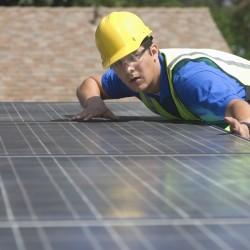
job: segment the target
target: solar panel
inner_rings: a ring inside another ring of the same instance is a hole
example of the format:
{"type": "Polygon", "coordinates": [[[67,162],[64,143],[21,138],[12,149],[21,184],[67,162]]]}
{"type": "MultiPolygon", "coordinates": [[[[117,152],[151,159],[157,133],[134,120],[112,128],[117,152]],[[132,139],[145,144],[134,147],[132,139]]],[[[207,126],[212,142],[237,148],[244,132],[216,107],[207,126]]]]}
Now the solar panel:
{"type": "Polygon", "coordinates": [[[187,249],[197,250],[210,249],[249,249],[250,211],[250,191],[249,170],[250,166],[249,141],[228,133],[216,127],[205,124],[195,124],[175,122],[169,122],[147,110],[141,103],[107,102],[108,107],[116,114],[120,116],[120,121],[114,122],[100,118],[87,122],[70,122],[69,118],[81,110],[78,103],[1,103],[0,109],[0,249],[23,250],[43,249],[47,250],[106,249],[138,250],[187,249]]]}

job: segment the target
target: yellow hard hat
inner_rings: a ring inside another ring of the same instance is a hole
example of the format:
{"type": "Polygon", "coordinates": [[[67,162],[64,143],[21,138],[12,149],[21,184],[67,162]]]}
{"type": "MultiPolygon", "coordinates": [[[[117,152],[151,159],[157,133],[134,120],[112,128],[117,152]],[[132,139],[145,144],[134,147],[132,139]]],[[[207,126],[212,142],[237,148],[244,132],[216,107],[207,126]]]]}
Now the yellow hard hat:
{"type": "Polygon", "coordinates": [[[114,12],[104,17],[100,22],[96,30],[95,37],[96,45],[101,55],[103,68],[106,69],[115,62],[136,50],[140,47],[142,41],[152,32],[142,21],[139,17],[132,13],[128,12],[114,12]]]}

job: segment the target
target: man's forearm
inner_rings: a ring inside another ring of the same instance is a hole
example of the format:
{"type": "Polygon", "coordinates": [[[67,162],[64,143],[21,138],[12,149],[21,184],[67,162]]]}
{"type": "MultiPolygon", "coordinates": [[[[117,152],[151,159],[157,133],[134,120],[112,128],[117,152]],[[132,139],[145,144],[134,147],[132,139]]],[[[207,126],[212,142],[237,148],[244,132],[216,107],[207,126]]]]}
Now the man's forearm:
{"type": "Polygon", "coordinates": [[[100,90],[96,81],[92,78],[88,78],[84,80],[82,84],[78,87],[76,91],[76,95],[79,101],[79,102],[83,108],[86,108],[88,105],[88,101],[91,97],[98,96],[100,97],[100,90]]]}
{"type": "Polygon", "coordinates": [[[99,75],[96,75],[98,76],[88,78],[84,80],[82,84],[77,88],[76,93],[76,94],[81,105],[84,109],[84,110],[77,114],[73,116],[70,120],[73,121],[80,121],[78,120],[87,121],[96,117],[104,117],[113,120],[119,120],[119,118],[110,111],[106,106],[103,100],[104,99],[109,99],[109,97],[105,92],[102,86],[101,77],[103,76],[99,75]]]}

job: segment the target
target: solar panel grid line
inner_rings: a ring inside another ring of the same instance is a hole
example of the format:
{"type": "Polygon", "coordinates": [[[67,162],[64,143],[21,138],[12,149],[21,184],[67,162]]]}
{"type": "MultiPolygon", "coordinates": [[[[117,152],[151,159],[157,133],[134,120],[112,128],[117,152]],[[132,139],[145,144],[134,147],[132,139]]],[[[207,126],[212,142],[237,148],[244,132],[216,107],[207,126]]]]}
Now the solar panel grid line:
{"type": "Polygon", "coordinates": [[[107,222],[105,225],[105,228],[108,232],[111,237],[112,238],[119,248],[117,249],[124,250],[131,250],[126,244],[123,239],[119,235],[113,227],[113,226],[108,224],[107,222]]]}
{"type": "Polygon", "coordinates": [[[50,118],[47,111],[44,109],[44,105],[42,105],[39,103],[27,103],[29,104],[23,103],[19,103],[19,105],[17,106],[20,113],[25,121],[30,123],[33,122],[40,122],[40,120],[48,121],[50,118]]]}
{"type": "MultiPolygon", "coordinates": [[[[235,153],[235,149],[238,148],[238,152],[243,153],[248,153],[250,152],[246,146],[246,144],[247,140],[240,137],[235,134],[226,131],[216,126],[210,125],[207,127],[201,127],[201,133],[202,133],[206,134],[211,133],[215,136],[213,137],[215,138],[207,137],[201,139],[206,143],[207,147],[217,149],[217,150],[219,154],[225,152],[225,151],[229,154],[233,154],[235,153]],[[232,147],[232,143],[234,140],[236,145],[238,146],[232,147]]],[[[198,138],[196,134],[194,134],[194,138],[200,139],[198,138]]]]}
{"type": "MultiPolygon", "coordinates": [[[[86,195],[78,186],[74,181],[63,168],[60,163],[59,163],[57,159],[53,158],[53,160],[61,171],[68,181],[73,187],[75,190],[80,196],[85,203],[86,203],[90,210],[93,214],[97,220],[99,220],[103,218],[103,217],[96,207],[90,200],[86,195]]],[[[79,171],[79,174],[81,174],[81,176],[84,176],[82,172],[83,171],[79,171]]],[[[76,165],[75,164],[71,164],[77,169],[78,169],[76,165]]],[[[87,178],[84,179],[87,180],[87,178]]]]}
{"type": "MultiPolygon", "coordinates": [[[[225,182],[224,183],[228,188],[231,186],[230,190],[234,189],[233,184],[234,185],[239,181],[243,181],[247,184],[248,182],[249,176],[248,167],[250,163],[250,157],[248,160],[243,154],[242,158],[239,154],[237,158],[242,159],[241,161],[234,157],[234,155],[229,155],[226,157],[221,157],[215,156],[216,159],[219,164],[218,163],[217,171],[214,171],[208,167],[204,168],[203,166],[202,172],[203,172],[205,176],[207,172],[208,173],[211,179],[219,179],[221,183],[225,182]],[[230,165],[230,173],[228,170],[225,174],[222,169],[226,167],[230,165]],[[244,165],[242,165],[242,161],[244,158],[244,165]],[[234,180],[230,180],[233,176],[234,180]]],[[[241,191],[245,191],[249,193],[248,185],[240,185],[242,186],[238,187],[241,191]]],[[[240,195],[240,192],[236,192],[235,189],[234,192],[240,195]]],[[[199,164],[198,162],[196,165],[199,164]]],[[[209,166],[209,161],[208,164],[209,166]]]]}
{"type": "MultiPolygon", "coordinates": [[[[196,204],[192,202],[189,198],[184,196],[181,192],[179,192],[170,186],[168,186],[168,189],[171,189],[171,192],[177,197],[183,201],[188,207],[193,209],[197,212],[206,217],[211,217],[211,215],[207,214],[203,209],[196,204]]],[[[147,173],[153,179],[162,186],[163,189],[166,184],[166,183],[158,177],[144,167],[139,164],[138,163],[137,161],[133,161],[133,159],[130,160],[133,162],[133,167],[134,165],[138,168],[143,172],[147,173]]],[[[156,165],[159,161],[156,156],[154,165],[156,165]]]]}
{"type": "Polygon", "coordinates": [[[30,124],[28,123],[26,123],[27,127],[29,128],[31,132],[37,140],[48,155],[51,155],[51,153],[41,139],[35,132],[32,128],[30,124]]]}
{"type": "MultiPolygon", "coordinates": [[[[83,109],[79,103],[70,103],[70,105],[67,104],[69,103],[53,103],[53,106],[57,107],[58,111],[59,109],[58,114],[60,114],[59,111],[63,113],[63,114],[67,114],[69,113],[68,109],[70,106],[70,110],[71,112],[74,111],[72,116],[76,114],[81,112],[83,109]]],[[[59,116],[62,118],[64,118],[61,115],[59,116]]],[[[52,106],[51,104],[50,106],[52,106]]]]}
{"type": "Polygon", "coordinates": [[[0,176],[0,185],[1,189],[0,190],[2,195],[4,206],[8,220],[10,223],[14,223],[15,225],[15,217],[13,212],[12,209],[6,189],[1,175],[0,176]]]}
{"type": "MultiPolygon", "coordinates": [[[[30,227],[29,226],[28,230],[32,230],[32,236],[28,235],[28,239],[27,240],[27,235],[25,235],[23,231],[28,228],[23,228],[18,225],[19,228],[22,236],[22,238],[25,244],[25,249],[29,249],[34,250],[32,249],[36,248],[36,250],[39,245],[39,249],[48,250],[53,250],[49,237],[49,235],[47,235],[46,230],[44,227],[39,226],[39,222],[37,221],[34,223],[38,226],[32,228],[30,227]],[[32,248],[29,247],[29,245],[31,242],[32,248]],[[34,233],[37,237],[38,238],[34,238],[34,233]]],[[[19,250],[19,246],[17,243],[17,250],[19,250]]],[[[11,250],[13,250],[12,248],[11,250]]]]}
{"type": "Polygon", "coordinates": [[[125,102],[123,103],[117,103],[119,110],[124,107],[125,114],[130,114],[136,116],[144,116],[146,114],[147,116],[151,116],[159,118],[161,117],[158,114],[154,113],[150,110],[146,108],[144,104],[140,102],[136,102],[128,103],[130,102],[125,102]]]}
{"type": "MultiPolygon", "coordinates": [[[[141,154],[133,154],[129,153],[119,154],[113,153],[115,154],[106,154],[108,155],[102,154],[79,154],[71,153],[71,152],[64,155],[65,154],[53,154],[49,155],[41,153],[37,153],[34,155],[28,153],[26,154],[6,154],[0,155],[0,158],[6,158],[10,157],[14,159],[15,158],[34,158],[38,157],[43,158],[51,157],[64,158],[65,156],[73,158],[83,158],[91,156],[96,157],[115,157],[117,158],[126,156],[127,157],[141,157],[145,155],[141,154]]],[[[202,157],[212,157],[216,155],[214,154],[203,154],[191,153],[183,154],[185,153],[169,154],[150,154],[150,153],[145,156],[147,157],[164,157],[168,156],[179,157],[186,157],[184,156],[191,157],[198,157],[202,155],[202,157]]],[[[236,156],[242,155],[240,153],[232,154],[223,153],[221,154],[216,154],[219,158],[222,157],[229,156],[227,157],[236,156]]],[[[0,144],[1,142],[1,137],[0,139],[0,144]]],[[[245,175],[248,176],[248,173],[245,175]]]]}
{"type": "Polygon", "coordinates": [[[133,235],[135,235],[135,239],[136,238],[140,239],[141,244],[144,246],[145,250],[156,250],[156,248],[154,246],[149,240],[141,231],[141,230],[138,229],[138,227],[132,227],[131,230],[133,235]]]}
{"type": "MultiPolygon", "coordinates": [[[[204,153],[204,148],[212,152],[217,153],[218,153],[218,151],[208,146],[202,142],[199,142],[200,140],[203,141],[203,138],[197,138],[197,140],[185,135],[185,130],[183,130],[183,133],[181,133],[176,130],[171,128],[171,125],[168,126],[167,126],[160,123],[158,124],[156,124],[160,127],[162,127],[161,132],[168,135],[173,136],[174,136],[174,138],[182,143],[188,145],[186,146],[190,147],[190,145],[201,153],[204,153]],[[167,130],[173,132],[173,135],[165,132],[164,130],[167,130]],[[184,139],[184,140],[182,139],[183,137],[184,139]],[[177,137],[178,136],[180,137],[177,137]]],[[[194,134],[192,134],[192,137],[196,135],[194,134]]],[[[147,125],[151,126],[153,125],[149,124],[147,125]]],[[[176,126],[174,125],[172,125],[172,126],[176,126]]],[[[194,126],[196,126],[195,124],[194,126]]]]}
{"type": "MultiPolygon", "coordinates": [[[[61,119],[63,119],[63,117],[57,112],[52,108],[52,102],[51,104],[47,103],[43,104],[39,103],[39,107],[48,118],[48,119],[45,119],[47,120],[50,119],[48,120],[52,121],[59,117],[61,119]],[[49,111],[50,111],[54,112],[52,114],[54,115],[51,115],[49,111]],[[44,108],[46,107],[50,108],[48,109],[44,108]]],[[[53,105],[56,105],[54,102],[53,105]]]]}
{"type": "MultiPolygon", "coordinates": [[[[58,119],[62,119],[60,120],[64,121],[64,117],[55,109],[58,108],[63,114],[67,114],[67,111],[61,107],[63,103],[46,103],[45,105],[39,104],[39,105],[43,111],[48,117],[52,122],[57,120],[58,119]]],[[[81,106],[71,103],[72,106],[75,106],[75,110],[76,114],[78,110],[78,106],[81,106]]]]}
{"type": "Polygon", "coordinates": [[[23,125],[18,124],[15,122],[11,123],[3,123],[5,124],[0,123],[1,136],[2,142],[4,146],[3,151],[1,154],[7,154],[7,155],[15,153],[18,154],[26,152],[31,153],[31,148],[27,143],[27,141],[25,141],[23,133],[22,133],[20,128],[26,126],[26,124],[24,123],[20,123],[23,125]]]}
{"type": "Polygon", "coordinates": [[[44,229],[45,228],[36,228],[38,236],[38,237],[40,240],[40,242],[44,250],[53,250],[53,248],[47,235],[44,229]]]}
{"type": "MultiPolygon", "coordinates": [[[[121,219],[113,218],[104,218],[99,220],[93,219],[85,219],[73,220],[69,219],[59,220],[54,219],[38,220],[37,221],[31,220],[15,220],[14,226],[18,226],[20,228],[69,228],[80,227],[97,228],[101,228],[106,225],[116,227],[139,227],[137,228],[160,226],[167,226],[171,227],[176,226],[191,226],[204,225],[208,227],[214,226],[219,227],[230,227],[232,232],[234,227],[238,227],[245,226],[246,230],[242,231],[238,231],[245,233],[243,238],[249,242],[249,236],[248,234],[250,226],[250,222],[249,218],[235,218],[237,217],[229,218],[231,217],[226,218],[220,217],[222,218],[186,218],[188,219],[180,218],[145,218],[141,219],[135,218],[125,218],[121,219]]],[[[1,221],[0,228],[5,229],[12,227],[12,221],[8,220],[9,221],[1,221]]]]}
{"type": "Polygon", "coordinates": [[[160,118],[160,116],[158,114],[154,113],[150,110],[146,108],[144,104],[140,102],[105,102],[108,108],[112,110],[115,114],[122,117],[122,116],[141,117],[149,117],[160,118]]]}
{"type": "MultiPolygon", "coordinates": [[[[239,152],[244,153],[249,153],[248,147],[246,147],[246,143],[250,142],[249,141],[238,136],[237,135],[224,130],[219,127],[215,125],[208,124],[205,126],[200,126],[199,129],[203,136],[202,137],[197,134],[198,133],[193,133],[187,130],[187,134],[191,134],[193,138],[204,141],[204,144],[206,144],[207,148],[212,148],[217,149],[218,153],[223,153],[226,148],[227,153],[229,153],[234,154],[236,148],[240,148],[239,152]],[[215,137],[211,138],[211,135],[207,137],[206,135],[212,134],[215,137]],[[232,143],[234,140],[234,147],[232,147],[232,143]],[[222,140],[223,138],[223,142],[222,144],[222,140]],[[229,147],[231,146],[232,148],[229,147]]],[[[180,130],[183,130],[183,133],[185,133],[184,129],[180,127],[180,130]]]]}
{"type": "Polygon", "coordinates": [[[219,247],[223,250],[236,250],[233,248],[222,239],[209,229],[204,225],[200,225],[202,224],[196,226],[208,237],[219,247]]]}
{"type": "Polygon", "coordinates": [[[74,130],[72,131],[66,126],[71,126],[69,125],[65,125],[62,123],[52,123],[54,124],[47,123],[43,123],[41,124],[37,123],[32,125],[33,126],[37,125],[41,127],[41,129],[46,136],[47,137],[37,135],[44,143],[48,147],[49,144],[51,146],[48,149],[51,155],[60,154],[67,154],[71,151],[73,150],[74,152],[74,147],[78,149],[77,153],[84,154],[82,153],[88,154],[92,152],[88,146],[86,145],[78,138],[73,134],[74,130]],[[82,147],[76,147],[77,144],[81,146],[82,147]],[[53,143],[54,147],[51,145],[51,141],[53,143]],[[73,149],[70,145],[74,146],[73,149]],[[47,132],[50,131],[50,134],[47,132]]]}
{"type": "Polygon", "coordinates": [[[201,171],[196,170],[190,166],[182,162],[177,159],[174,159],[177,161],[183,166],[191,171],[196,174],[203,178],[207,181],[213,184],[221,189],[230,195],[234,197],[240,201],[249,205],[250,207],[250,200],[239,195],[238,194],[238,193],[231,189],[229,189],[226,187],[222,185],[218,182],[217,182],[200,172],[201,171]]]}
{"type": "MultiPolygon", "coordinates": [[[[22,104],[21,102],[21,106],[22,108],[30,118],[33,122],[34,120],[34,118],[33,117],[27,109],[27,105],[26,107],[23,102],[22,104]]],[[[26,119],[27,119],[27,118],[26,117],[26,119]]]]}
{"type": "Polygon", "coordinates": [[[155,144],[158,146],[154,148],[157,148],[160,152],[158,153],[162,154],[166,153],[158,149],[161,148],[166,149],[170,152],[172,151],[176,153],[178,152],[176,151],[165,143],[165,144],[162,143],[158,141],[158,140],[142,131],[142,130],[137,129],[130,124],[128,122],[125,126],[129,128],[127,130],[133,131],[133,129],[138,136],[141,135],[143,136],[143,140],[147,141],[146,140],[146,138],[148,138],[148,142],[147,143],[153,146],[155,142],[155,144]]]}
{"type": "MultiPolygon", "coordinates": [[[[46,188],[45,191],[41,190],[40,192],[42,196],[46,195],[50,191],[48,195],[52,198],[51,202],[49,198],[41,201],[44,207],[42,211],[38,210],[40,215],[41,219],[45,218],[49,219],[53,219],[53,216],[59,219],[63,219],[67,220],[74,219],[75,221],[84,218],[93,218],[93,211],[92,211],[86,195],[84,194],[83,190],[75,189],[76,185],[74,186],[70,183],[65,175],[57,165],[55,161],[51,157],[51,161],[47,161],[48,158],[43,158],[43,163],[47,168],[48,172],[53,176],[54,176],[54,180],[60,191],[60,192],[64,193],[63,196],[55,190],[50,187],[46,188]],[[57,202],[55,204],[54,200],[57,202]],[[48,190],[46,193],[46,189],[48,190]]],[[[49,184],[45,178],[45,186],[49,186],[50,182],[49,184]]]]}
{"type": "Polygon", "coordinates": [[[35,210],[30,199],[26,190],[24,186],[22,181],[21,180],[13,162],[11,157],[8,157],[8,159],[10,166],[12,172],[18,187],[23,198],[23,200],[26,206],[29,213],[30,219],[33,220],[38,220],[38,217],[36,215],[35,210]]]}
{"type": "Polygon", "coordinates": [[[150,147],[155,150],[161,154],[165,153],[164,152],[158,148],[152,145],[153,144],[148,142],[144,139],[146,138],[142,138],[134,133],[131,132],[133,131],[126,129],[123,125],[123,127],[119,125],[121,124],[117,123],[114,123],[114,125],[118,127],[123,131],[130,135],[134,138],[138,139],[140,141],[144,144],[150,147]]]}
{"type": "Polygon", "coordinates": [[[240,244],[246,248],[244,249],[249,249],[249,239],[248,239],[241,234],[230,226],[228,225],[222,225],[220,226],[230,237],[230,238],[236,241],[240,244]]]}
{"type": "MultiPolygon", "coordinates": [[[[232,184],[236,182],[235,180],[239,178],[245,178],[246,183],[250,175],[247,168],[250,164],[250,157],[246,158],[244,154],[242,157],[238,155],[238,159],[232,155],[225,157],[214,155],[213,160],[209,159],[206,160],[207,165],[205,165],[198,161],[189,157],[190,161],[189,161],[193,167],[197,167],[202,171],[204,175],[209,175],[213,179],[220,179],[221,181],[226,179],[227,178],[234,177],[234,181],[231,181],[232,184]],[[213,171],[215,170],[209,166],[211,166],[210,162],[214,161],[216,159],[217,164],[217,171],[213,171]],[[231,169],[230,173],[223,173],[222,171],[226,166],[230,165],[230,169],[231,169]],[[242,159],[244,159],[244,166],[242,166],[242,159]],[[227,174],[227,176],[224,175],[227,174]]],[[[244,186],[245,190],[248,190],[248,186],[244,186]]],[[[241,185],[241,189],[243,188],[241,185]]],[[[229,181],[226,182],[229,183],[229,181]]]]}
{"type": "Polygon", "coordinates": [[[76,220],[76,219],[80,219],[75,209],[69,201],[63,191],[57,183],[56,181],[51,174],[47,169],[43,162],[42,162],[40,158],[38,158],[38,161],[43,170],[50,181],[55,188],[58,194],[64,203],[66,207],[69,211],[72,216],[72,218],[76,220]]]}
{"type": "Polygon", "coordinates": [[[111,148],[109,147],[108,152],[110,154],[129,154],[139,150],[139,151],[143,150],[141,153],[143,153],[146,151],[137,145],[136,144],[131,137],[129,138],[122,134],[118,131],[116,131],[114,123],[101,123],[96,124],[93,124],[91,127],[93,132],[100,135],[102,137],[102,141],[99,143],[105,147],[105,146],[109,146],[110,144],[115,144],[111,148]],[[105,143],[102,142],[104,141],[105,143]]]}
{"type": "Polygon", "coordinates": [[[9,112],[9,110],[7,108],[5,103],[0,104],[4,107],[4,110],[12,122],[13,122],[13,119],[9,112]]]}
{"type": "MultiPolygon", "coordinates": [[[[82,135],[92,144],[102,152],[105,154],[108,154],[108,152],[97,144],[97,143],[92,140],[91,137],[87,136],[86,133],[83,132],[72,123],[69,124],[75,129],[82,135]]],[[[60,124],[60,126],[64,128],[69,134],[78,141],[80,141],[74,136],[73,135],[73,134],[68,132],[69,131],[65,129],[63,125],[64,124],[60,124]]],[[[86,147],[85,145],[81,143],[84,147],[86,147]]],[[[90,153],[94,153],[92,152],[90,151],[90,153]]]]}
{"type": "Polygon", "coordinates": [[[85,152],[91,153],[90,149],[80,140],[74,135],[72,133],[68,126],[70,126],[71,125],[66,125],[59,123],[47,124],[49,123],[41,123],[35,122],[31,124],[29,123],[25,123],[30,125],[29,126],[29,127],[35,136],[35,138],[39,138],[39,142],[46,147],[47,151],[46,153],[52,154],[50,155],[57,154],[65,154],[70,152],[65,151],[66,149],[70,150],[69,143],[75,144],[75,140],[82,148],[80,152],[79,150],[79,153],[87,153],[85,152]],[[61,143],[62,139],[67,140],[67,144],[61,143]],[[67,133],[62,133],[65,131],[67,133]],[[50,145],[50,147],[47,146],[50,145]]]}
{"type": "Polygon", "coordinates": [[[93,250],[103,250],[103,248],[100,243],[99,243],[97,239],[90,230],[86,227],[82,228],[81,229],[83,233],[89,241],[91,245],[93,248],[93,250]]]}
{"type": "Polygon", "coordinates": [[[128,110],[127,108],[122,105],[119,105],[119,103],[115,103],[107,101],[104,101],[106,105],[109,109],[113,110],[112,112],[116,115],[117,115],[119,116],[117,117],[131,114],[135,114],[136,113],[131,110],[128,110]],[[117,114],[116,113],[117,110],[119,110],[119,115],[117,114]]]}
{"type": "MultiPolygon", "coordinates": [[[[190,150],[190,148],[193,150],[197,151],[197,153],[205,153],[204,148],[206,149],[206,145],[202,143],[197,143],[190,139],[190,138],[179,133],[175,130],[169,128],[174,125],[170,124],[155,123],[153,127],[153,125],[147,122],[146,122],[148,126],[152,127],[152,129],[160,131],[162,135],[161,139],[166,138],[165,142],[171,145],[172,144],[174,144],[179,143],[177,144],[181,146],[177,148],[182,151],[183,149],[186,151],[190,150]],[[167,131],[170,131],[174,133],[170,133],[167,131]]],[[[215,151],[213,150],[208,150],[211,151],[215,153],[215,151]]],[[[181,151],[177,151],[178,154],[181,151]]]]}
{"type": "MultiPolygon", "coordinates": [[[[129,146],[129,144],[132,144],[134,148],[129,149],[129,151],[133,151],[137,148],[139,148],[144,154],[148,154],[150,153],[149,148],[151,148],[152,149],[152,146],[147,143],[143,143],[145,142],[140,138],[137,136],[135,136],[118,126],[121,130],[125,132],[125,133],[122,134],[112,126],[112,127],[105,124],[103,125],[110,129],[111,129],[113,133],[118,135],[119,137],[123,139],[125,145],[129,146]],[[142,147],[143,144],[147,145],[145,146],[147,147],[142,147]]],[[[155,149],[158,153],[161,151],[157,150],[159,149],[153,148],[154,151],[155,149]]]]}
{"type": "Polygon", "coordinates": [[[12,103],[12,105],[14,109],[18,115],[22,122],[26,122],[25,121],[18,110],[14,103],[12,103]]]}
{"type": "MultiPolygon", "coordinates": [[[[31,122],[27,122],[25,123],[18,123],[18,126],[23,129],[22,130],[25,138],[27,138],[29,143],[34,151],[34,155],[40,154],[44,154],[48,155],[48,154],[52,155],[56,152],[59,153],[64,153],[64,152],[60,145],[57,144],[53,138],[47,131],[44,127],[46,126],[46,124],[37,122],[29,123],[31,122]],[[54,148],[54,150],[51,149],[54,148]]],[[[25,153],[28,154],[28,153],[29,152],[25,153]]]]}
{"type": "Polygon", "coordinates": [[[65,219],[67,216],[66,209],[56,190],[52,183],[48,182],[48,178],[39,164],[38,160],[33,163],[37,165],[28,165],[27,168],[25,164],[30,164],[31,162],[26,161],[22,161],[18,164],[17,160],[14,164],[19,178],[23,184],[21,192],[21,197],[25,196],[24,200],[25,204],[19,202],[15,205],[15,200],[17,200],[14,193],[14,188],[19,189],[19,185],[13,186],[12,182],[9,183],[10,189],[9,196],[12,197],[13,207],[17,207],[15,209],[17,220],[23,219],[27,219],[37,221],[44,218],[51,218],[52,216],[59,219],[64,211],[65,219]],[[55,207],[54,202],[56,205],[57,211],[54,211],[55,207]],[[28,207],[28,211],[25,210],[25,207],[28,207]],[[59,205],[63,205],[62,207],[59,205]]]}
{"type": "MultiPolygon", "coordinates": [[[[36,122],[36,124],[50,140],[56,147],[59,151],[57,154],[61,154],[60,153],[64,155],[65,154],[66,154],[65,150],[61,147],[59,143],[57,143],[57,141],[47,132],[47,128],[46,130],[42,125],[42,124],[36,122]]],[[[51,152],[50,150],[51,154],[54,154],[51,152]]],[[[61,124],[60,125],[61,127],[61,124]]]]}
{"type": "Polygon", "coordinates": [[[8,220],[11,224],[11,229],[14,236],[15,241],[17,246],[18,246],[19,250],[24,250],[26,249],[25,246],[23,239],[21,235],[20,230],[15,220],[15,218],[8,196],[7,192],[2,179],[1,174],[0,176],[0,188],[2,195],[6,212],[8,220]]]}
{"type": "Polygon", "coordinates": [[[30,144],[27,138],[23,133],[18,124],[15,123],[15,125],[18,131],[21,135],[23,139],[26,143],[32,154],[35,154],[35,152],[33,148],[30,144]]]}
{"type": "MultiPolygon", "coordinates": [[[[177,172],[181,175],[183,175],[183,177],[196,184],[200,189],[205,189],[203,190],[209,193],[214,196],[215,195],[216,197],[216,194],[211,191],[209,190],[211,189],[208,189],[203,185],[194,180],[192,177],[190,177],[177,168],[173,167],[170,164],[169,167],[173,169],[173,170],[177,172]]],[[[220,197],[221,202],[222,201],[225,201],[227,204],[229,201],[223,197],[220,197]]],[[[203,216],[210,217],[213,215],[209,214],[207,214],[204,210],[203,215],[203,216]]],[[[246,214],[245,210],[242,210],[242,213],[246,215],[247,217],[248,213],[246,214]]],[[[229,203],[228,205],[233,206],[231,205],[235,206],[235,204],[229,203]]],[[[234,207],[241,210],[241,208],[238,206],[234,207]]]]}
{"type": "MultiPolygon", "coordinates": [[[[62,115],[57,112],[57,110],[56,112],[54,108],[52,108],[52,105],[48,103],[46,103],[46,106],[52,111],[59,117],[63,119],[63,117],[61,116],[62,115]]],[[[48,111],[44,109],[42,105],[39,106],[42,107],[44,111],[52,121],[54,118],[54,117],[50,115],[48,111]]],[[[63,110],[62,110],[63,112],[65,111],[63,110]]]]}
{"type": "Polygon", "coordinates": [[[130,104],[127,108],[126,105],[127,107],[126,103],[120,103],[122,104],[117,103],[116,105],[119,109],[120,112],[121,110],[121,114],[128,115],[136,115],[134,116],[139,115],[141,114],[138,114],[138,110],[134,111],[136,110],[131,109],[131,105],[130,104]]]}
{"type": "Polygon", "coordinates": [[[155,249],[153,242],[151,244],[145,237],[143,232],[140,231],[142,230],[135,228],[137,227],[116,227],[118,226],[114,227],[115,231],[123,238],[125,243],[128,247],[130,249],[153,250],[155,249]],[[147,245],[147,242],[149,242],[149,245],[147,245]],[[151,245],[151,249],[150,247],[151,245]]]}
{"type": "MultiPolygon", "coordinates": [[[[98,195],[111,209],[114,215],[119,216],[120,213],[119,210],[115,204],[109,199],[107,199],[108,197],[104,194],[102,190],[98,188],[94,181],[92,181],[90,177],[81,169],[80,168],[76,163],[70,160],[73,166],[76,168],[80,175],[84,177],[84,178],[90,186],[98,195]]],[[[104,215],[101,214],[101,211],[100,213],[97,207],[96,209],[100,215],[99,216],[100,219],[103,218],[104,215]]],[[[95,207],[97,206],[92,205],[95,207]]],[[[98,159],[97,159],[98,161],[100,160],[98,159]]],[[[102,163],[101,160],[100,163],[102,163]]]]}
{"type": "Polygon", "coordinates": [[[204,245],[199,242],[199,239],[198,239],[191,234],[193,233],[189,233],[189,231],[184,229],[183,226],[178,225],[174,225],[175,230],[183,236],[183,239],[184,237],[191,246],[192,246],[193,250],[205,250],[207,249],[204,245]]]}
{"type": "Polygon", "coordinates": [[[93,138],[97,138],[100,144],[105,146],[102,147],[109,148],[110,148],[113,153],[116,151],[117,151],[117,154],[122,154],[122,151],[114,145],[110,143],[106,140],[104,140],[102,136],[101,136],[92,129],[90,129],[92,128],[88,126],[87,127],[85,123],[80,124],[84,127],[84,132],[86,133],[88,130],[91,134],[89,135],[93,138]]]}
{"type": "Polygon", "coordinates": [[[3,149],[4,154],[7,155],[8,155],[8,153],[5,145],[1,136],[0,137],[0,143],[3,149]]]}
{"type": "Polygon", "coordinates": [[[22,121],[21,117],[19,115],[16,111],[15,107],[12,102],[8,103],[5,103],[4,107],[8,114],[8,116],[12,122],[15,121],[22,121]]]}
{"type": "Polygon", "coordinates": [[[138,181],[148,190],[161,200],[163,201],[170,207],[175,210],[177,214],[183,218],[188,218],[189,216],[183,209],[177,206],[170,200],[155,189],[153,188],[147,183],[138,176],[135,174],[129,169],[115,158],[116,157],[111,156],[111,158],[115,160],[119,166],[120,166],[124,169],[134,178],[138,181]]]}
{"type": "Polygon", "coordinates": [[[124,146],[128,147],[124,149],[126,149],[126,153],[129,152],[133,152],[137,149],[139,149],[140,152],[141,150],[143,154],[148,154],[149,152],[149,151],[143,148],[135,142],[131,136],[129,137],[125,136],[125,135],[120,133],[112,126],[108,126],[108,125],[104,123],[104,127],[110,129],[108,130],[112,131],[113,135],[117,136],[119,139],[120,140],[119,143],[120,146],[124,146]]]}
{"type": "Polygon", "coordinates": [[[162,217],[163,219],[166,215],[155,205],[151,202],[149,200],[146,196],[142,194],[135,188],[124,178],[118,173],[102,159],[100,158],[98,158],[106,169],[107,169],[113,174],[115,178],[119,179],[121,182],[122,183],[129,187],[129,189],[133,191],[134,192],[133,195],[140,200],[141,200],[146,204],[161,218],[162,217]]]}
{"type": "MultiPolygon", "coordinates": [[[[196,181],[194,178],[189,176],[182,171],[175,167],[169,164],[168,167],[177,172],[185,178],[194,183],[201,189],[202,189],[207,193],[211,195],[211,196],[218,197],[220,201],[225,203],[230,206],[230,207],[235,209],[239,212],[241,212],[241,215],[248,217],[249,215],[249,211],[247,211],[238,204],[234,203],[233,203],[225,197],[221,196],[215,192],[214,192],[205,186],[196,181]]],[[[208,213],[204,211],[203,214],[203,216],[208,217],[212,217],[213,215],[208,213]]],[[[164,161],[160,159],[163,163],[164,163],[164,161]]],[[[175,158],[172,159],[175,161],[175,158]]],[[[180,161],[176,161],[179,162],[180,164],[180,161]]]]}

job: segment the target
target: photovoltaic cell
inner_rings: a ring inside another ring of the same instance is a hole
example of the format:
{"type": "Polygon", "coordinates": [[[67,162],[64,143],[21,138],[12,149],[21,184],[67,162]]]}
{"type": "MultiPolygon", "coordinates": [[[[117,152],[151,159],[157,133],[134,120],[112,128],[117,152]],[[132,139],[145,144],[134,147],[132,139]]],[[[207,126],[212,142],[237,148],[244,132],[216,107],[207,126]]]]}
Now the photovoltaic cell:
{"type": "Polygon", "coordinates": [[[88,122],[70,122],[69,118],[82,110],[77,103],[1,103],[0,111],[0,249],[23,250],[43,249],[48,250],[81,249],[120,249],[124,250],[143,249],[153,250],[170,249],[213,249],[249,249],[250,211],[249,142],[216,127],[205,124],[193,124],[167,121],[149,111],[139,102],[131,103],[109,102],[108,106],[114,113],[120,116],[120,121],[113,122],[99,117],[88,122]]]}

